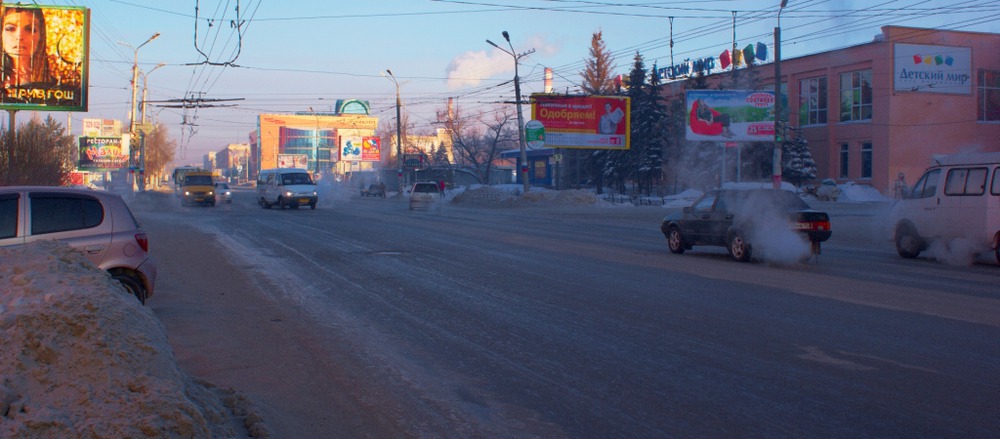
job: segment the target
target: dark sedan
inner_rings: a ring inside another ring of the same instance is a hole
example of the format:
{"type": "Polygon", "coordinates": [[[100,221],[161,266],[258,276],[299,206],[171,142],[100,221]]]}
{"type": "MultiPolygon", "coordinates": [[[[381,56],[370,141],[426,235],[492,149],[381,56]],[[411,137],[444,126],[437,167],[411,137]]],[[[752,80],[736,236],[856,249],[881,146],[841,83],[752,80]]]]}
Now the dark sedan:
{"type": "Polygon", "coordinates": [[[820,242],[828,240],[832,234],[828,213],[814,210],[793,192],[779,189],[762,189],[718,189],[707,192],[692,205],[665,217],[660,227],[667,240],[671,252],[679,254],[698,245],[725,247],[732,258],[738,261],[750,261],[754,246],[765,249],[768,258],[781,259],[789,256],[798,257],[820,254],[820,242]]]}

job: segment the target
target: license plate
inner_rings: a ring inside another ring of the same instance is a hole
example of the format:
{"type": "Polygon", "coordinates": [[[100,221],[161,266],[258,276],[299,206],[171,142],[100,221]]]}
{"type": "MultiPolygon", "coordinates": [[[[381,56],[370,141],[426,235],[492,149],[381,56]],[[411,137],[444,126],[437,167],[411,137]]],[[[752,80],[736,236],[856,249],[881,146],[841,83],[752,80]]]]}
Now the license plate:
{"type": "Polygon", "coordinates": [[[309,203],[309,199],[307,198],[300,198],[299,201],[300,204],[307,204],[309,203]]]}

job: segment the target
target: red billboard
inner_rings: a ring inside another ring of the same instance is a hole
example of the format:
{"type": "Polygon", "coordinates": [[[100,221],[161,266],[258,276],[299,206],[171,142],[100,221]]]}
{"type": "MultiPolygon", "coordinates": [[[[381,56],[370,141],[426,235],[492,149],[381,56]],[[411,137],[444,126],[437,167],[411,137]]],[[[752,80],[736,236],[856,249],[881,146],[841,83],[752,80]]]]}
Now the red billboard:
{"type": "Polygon", "coordinates": [[[531,98],[532,104],[532,119],[540,122],[544,125],[545,139],[545,146],[555,148],[608,149],[617,150],[627,150],[630,146],[630,101],[628,97],[616,96],[574,96],[543,94],[533,94],[531,98]]]}
{"type": "Polygon", "coordinates": [[[71,7],[12,4],[0,4],[0,15],[3,19],[2,53],[0,57],[0,79],[3,85],[3,91],[0,95],[0,109],[15,110],[25,109],[40,111],[87,111],[87,97],[89,57],[89,9],[81,7],[71,7]]]}

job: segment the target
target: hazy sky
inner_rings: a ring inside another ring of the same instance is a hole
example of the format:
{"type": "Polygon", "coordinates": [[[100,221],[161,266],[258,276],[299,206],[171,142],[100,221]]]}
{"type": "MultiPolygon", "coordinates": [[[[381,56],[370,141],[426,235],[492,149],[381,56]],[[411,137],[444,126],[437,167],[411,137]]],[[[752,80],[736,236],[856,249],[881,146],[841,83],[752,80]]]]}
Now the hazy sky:
{"type": "MultiPolygon", "coordinates": [[[[337,99],[357,98],[370,101],[374,117],[394,119],[395,85],[381,73],[390,68],[399,80],[406,113],[417,131],[433,130],[434,113],[453,96],[460,107],[491,105],[513,99],[513,57],[486,44],[486,38],[506,48],[501,32],[507,30],[516,53],[535,51],[519,61],[523,95],[543,91],[543,68],[553,67],[555,92],[577,92],[592,33],[599,31],[618,62],[617,73],[627,74],[637,50],[645,59],[647,68],[671,64],[670,42],[672,21],[675,63],[688,58],[716,57],[733,44],[734,22],[738,48],[759,42],[767,43],[771,62],[779,0],[707,0],[675,1],[633,0],[281,0],[38,0],[39,5],[83,6],[92,10],[89,112],[71,114],[73,133],[79,135],[82,118],[127,119],[131,88],[129,83],[134,49],[156,32],[161,36],[138,50],[140,71],[148,72],[161,62],[166,65],[148,74],[149,100],[148,115],[168,126],[180,146],[178,161],[195,164],[207,151],[216,151],[231,143],[246,143],[260,112],[329,111],[337,99]],[[235,106],[187,109],[157,107],[155,102],[181,98],[240,99],[206,104],[235,106]]],[[[789,0],[781,15],[783,59],[871,41],[885,24],[1000,33],[1000,0],[789,0]]],[[[20,112],[18,122],[26,120],[28,112],[20,112]]],[[[53,114],[65,122],[66,114],[53,114]]]]}

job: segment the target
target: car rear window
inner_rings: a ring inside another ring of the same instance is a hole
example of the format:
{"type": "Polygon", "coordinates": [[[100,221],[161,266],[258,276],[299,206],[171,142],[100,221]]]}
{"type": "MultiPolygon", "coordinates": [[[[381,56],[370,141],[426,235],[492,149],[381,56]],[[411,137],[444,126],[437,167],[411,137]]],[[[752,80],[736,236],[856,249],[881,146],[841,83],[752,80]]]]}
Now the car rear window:
{"type": "Polygon", "coordinates": [[[101,204],[97,199],[81,195],[50,193],[33,193],[29,195],[31,202],[31,234],[35,235],[96,227],[104,220],[104,210],[101,204]]]}
{"type": "Polygon", "coordinates": [[[437,184],[417,184],[413,191],[420,193],[438,193],[438,188],[437,184]]]}
{"type": "Polygon", "coordinates": [[[18,202],[19,196],[16,194],[0,194],[0,239],[13,237],[17,235],[18,211],[18,202]]]}

